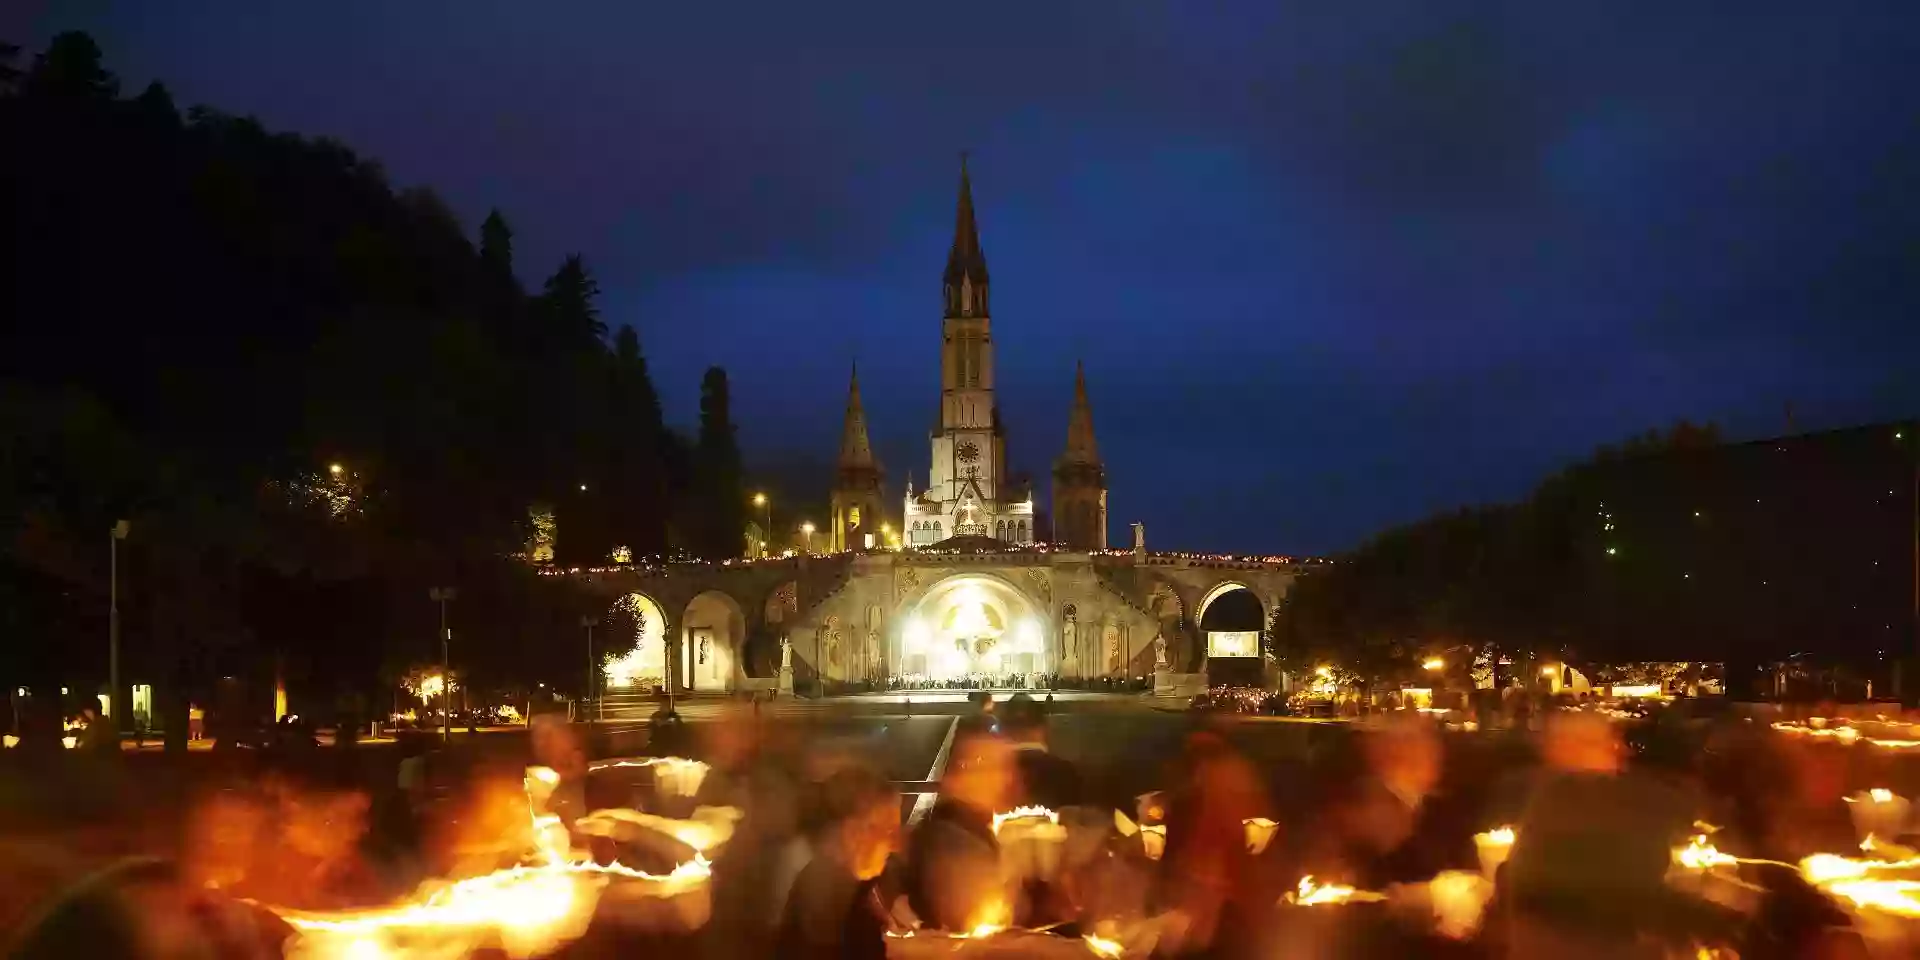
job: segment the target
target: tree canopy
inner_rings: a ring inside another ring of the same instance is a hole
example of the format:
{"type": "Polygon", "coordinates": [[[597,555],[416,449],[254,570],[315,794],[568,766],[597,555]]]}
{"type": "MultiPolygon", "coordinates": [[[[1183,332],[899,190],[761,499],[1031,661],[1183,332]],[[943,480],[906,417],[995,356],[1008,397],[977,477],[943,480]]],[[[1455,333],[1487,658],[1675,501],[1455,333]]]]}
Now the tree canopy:
{"type": "MultiPolygon", "coordinates": [[[[518,280],[512,231],[503,212],[491,210],[474,236],[429,188],[394,188],[377,163],[326,137],[302,137],[202,106],[180,112],[160,82],[128,99],[90,36],[66,32],[20,69],[15,47],[0,53],[0,217],[9,250],[0,280],[0,425],[0,606],[6,606],[0,670],[20,685],[104,676],[108,530],[118,518],[133,522],[120,554],[128,675],[177,689],[274,661],[310,689],[352,688],[434,647],[430,584],[466,583],[453,613],[459,654],[479,678],[573,676],[572,663],[548,671],[539,637],[578,621],[562,589],[536,591],[523,561],[538,518],[550,509],[560,563],[604,564],[616,546],[640,560],[684,551],[716,556],[720,525],[742,521],[740,504],[687,496],[694,484],[671,482],[690,445],[666,428],[635,324],[622,321],[611,343],[587,259],[568,255],[530,297],[518,280]],[[675,540],[669,518],[683,516],[687,535],[675,540]]],[[[730,426],[709,445],[703,413],[702,468],[739,489],[738,456],[730,426]]]]}

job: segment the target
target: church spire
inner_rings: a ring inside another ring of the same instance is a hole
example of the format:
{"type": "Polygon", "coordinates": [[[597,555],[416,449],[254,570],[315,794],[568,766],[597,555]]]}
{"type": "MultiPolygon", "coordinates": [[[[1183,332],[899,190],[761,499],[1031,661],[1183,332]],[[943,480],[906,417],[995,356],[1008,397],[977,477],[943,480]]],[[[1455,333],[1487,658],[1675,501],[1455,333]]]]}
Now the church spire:
{"type": "Polygon", "coordinates": [[[852,370],[838,464],[841,468],[871,468],[875,466],[860,396],[856,363],[852,370]]]}
{"type": "Polygon", "coordinates": [[[954,237],[944,276],[946,295],[950,308],[962,305],[961,290],[964,284],[972,289],[966,300],[966,312],[984,314],[984,309],[974,309],[974,303],[984,307],[986,290],[989,280],[986,262],[979,238],[966,160],[967,156],[963,151],[961,158],[961,175],[954,237]]]}
{"type": "Polygon", "coordinates": [[[1099,464],[1100,460],[1097,449],[1089,400],[1087,396],[1083,363],[1077,362],[1075,390],[1069,421],[1066,447],[1062,458],[1064,462],[1082,464],[1099,464]]]}

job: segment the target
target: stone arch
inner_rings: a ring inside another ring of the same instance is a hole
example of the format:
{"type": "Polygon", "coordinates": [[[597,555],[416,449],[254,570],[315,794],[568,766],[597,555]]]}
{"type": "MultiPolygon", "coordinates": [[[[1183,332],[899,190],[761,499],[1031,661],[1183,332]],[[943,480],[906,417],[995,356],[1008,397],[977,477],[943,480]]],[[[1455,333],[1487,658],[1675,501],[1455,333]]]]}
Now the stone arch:
{"type": "Polygon", "coordinates": [[[698,594],[689,601],[682,616],[675,686],[698,692],[727,692],[731,690],[740,671],[741,653],[745,646],[745,617],[738,602],[722,591],[709,589],[698,594]]]}
{"type": "Polygon", "coordinates": [[[1224,581],[1209,589],[1202,601],[1196,625],[1208,656],[1215,659],[1209,661],[1209,673],[1215,673],[1215,667],[1248,677],[1258,674],[1262,647],[1261,640],[1267,628],[1267,606],[1249,585],[1234,581],[1224,581]]]}
{"type": "Polygon", "coordinates": [[[666,666],[665,638],[667,634],[668,620],[664,609],[657,599],[645,593],[633,591],[616,598],[601,619],[600,648],[596,656],[602,672],[601,681],[607,689],[659,686],[663,682],[666,666]]]}
{"type": "Polygon", "coordinates": [[[1155,624],[1156,637],[1165,644],[1164,653],[1153,637],[1142,644],[1143,650],[1136,652],[1136,658],[1145,659],[1155,668],[1181,672],[1193,672],[1198,660],[1198,651],[1194,650],[1185,602],[1171,583],[1161,582],[1155,585],[1148,602],[1148,612],[1155,624]]]}
{"type": "Polygon", "coordinates": [[[798,586],[796,581],[784,581],[770,590],[760,606],[761,617],[748,643],[748,649],[738,657],[742,671],[747,675],[762,678],[777,675],[782,657],[782,644],[791,626],[798,617],[798,586]]]}
{"type": "Polygon", "coordinates": [[[943,679],[977,673],[1001,676],[1008,674],[1046,674],[1058,668],[1047,636],[1047,604],[1012,580],[984,570],[951,573],[910,594],[899,606],[898,655],[894,660],[903,674],[943,679]]]}
{"type": "Polygon", "coordinates": [[[1204,594],[1198,605],[1194,619],[1196,624],[1203,620],[1212,604],[1221,597],[1236,590],[1246,591],[1261,607],[1263,613],[1268,613],[1265,602],[1260,600],[1259,594],[1250,585],[1238,580],[1225,580],[1215,585],[1204,594]]]}

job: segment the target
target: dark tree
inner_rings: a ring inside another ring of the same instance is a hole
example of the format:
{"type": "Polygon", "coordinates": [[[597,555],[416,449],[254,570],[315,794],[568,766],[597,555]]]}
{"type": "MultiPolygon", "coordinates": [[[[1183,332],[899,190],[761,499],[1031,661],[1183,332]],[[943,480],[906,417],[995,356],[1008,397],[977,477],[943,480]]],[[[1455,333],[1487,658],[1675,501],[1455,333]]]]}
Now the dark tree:
{"type": "Polygon", "coordinates": [[[481,226],[479,254],[483,270],[490,282],[512,282],[513,272],[513,245],[511,228],[499,210],[491,209],[481,226]]]}
{"type": "Polygon", "coordinates": [[[117,518],[133,521],[120,553],[126,672],[178,709],[211,696],[214,676],[268,690],[274,661],[286,668],[301,713],[325,713],[333,693],[374,690],[387,661],[431,662],[437,621],[426,587],[457,583],[455,663],[483,678],[575,676],[576,658],[544,664],[559,645],[539,641],[576,632],[579,600],[554,578],[533,578],[519,559],[533,503],[556,503],[560,546],[585,563],[602,563],[616,535],[639,553],[658,548],[675,494],[693,489],[683,448],[664,428],[636,336],[606,345],[592,275],[575,256],[532,298],[514,278],[511,230],[496,211],[474,240],[430,189],[394,190],[376,163],[335,141],[287,134],[202,106],[181,112],[158,82],[124,101],[91,38],[65,34],[20,72],[0,53],[0,357],[0,671],[0,685],[93,687],[104,677],[106,532],[117,518]]]}
{"type": "Polygon", "coordinates": [[[118,95],[119,80],[102,65],[103,55],[97,43],[87,33],[70,31],[58,34],[52,38],[46,51],[37,56],[24,81],[25,92],[30,97],[110,100],[118,95]]]}
{"type": "Polygon", "coordinates": [[[615,543],[629,547],[635,557],[653,557],[667,553],[668,501],[669,486],[665,465],[665,434],[659,399],[633,327],[623,324],[617,333],[610,369],[609,395],[615,441],[610,447],[605,472],[614,499],[609,508],[609,524],[615,543]]]}
{"type": "Polygon", "coordinates": [[[541,305],[549,334],[560,343],[570,346],[603,341],[607,332],[595,302],[600,289],[578,253],[565,258],[560,268],[546,280],[541,298],[541,305]]]}
{"type": "Polygon", "coordinates": [[[701,557],[715,561],[743,554],[746,522],[746,504],[740,455],[731,416],[729,388],[725,369],[716,366],[708,369],[702,378],[699,429],[695,465],[699,496],[703,509],[694,551],[701,557]]]}

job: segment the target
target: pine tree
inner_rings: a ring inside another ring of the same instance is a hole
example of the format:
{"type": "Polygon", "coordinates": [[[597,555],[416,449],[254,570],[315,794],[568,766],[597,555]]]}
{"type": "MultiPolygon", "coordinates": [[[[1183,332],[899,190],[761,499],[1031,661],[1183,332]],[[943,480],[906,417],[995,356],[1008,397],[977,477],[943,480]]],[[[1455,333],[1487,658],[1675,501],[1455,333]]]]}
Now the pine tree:
{"type": "Polygon", "coordinates": [[[70,31],[61,33],[52,38],[46,51],[39,55],[25,77],[23,86],[28,95],[37,97],[110,100],[118,95],[119,80],[102,66],[102,51],[91,36],[83,32],[70,31]]]}
{"type": "Polygon", "coordinates": [[[579,254],[568,255],[556,272],[547,279],[541,297],[547,334],[565,346],[575,348],[604,341],[606,328],[594,301],[601,291],[579,254]]]}
{"type": "Polygon", "coordinates": [[[616,336],[611,368],[610,399],[611,423],[615,433],[609,440],[610,461],[606,470],[613,497],[609,518],[615,544],[628,546],[637,558],[666,553],[668,490],[664,460],[664,428],[658,395],[639,345],[638,337],[631,325],[622,325],[616,336]]]}
{"type": "Polygon", "coordinates": [[[731,417],[728,380],[724,368],[716,366],[708,369],[702,379],[699,432],[696,453],[696,468],[699,479],[696,493],[701,499],[700,534],[694,547],[702,558],[717,560],[738,556],[743,552],[746,509],[740,454],[731,417]]]}
{"type": "Polygon", "coordinates": [[[513,251],[511,228],[499,210],[493,207],[481,225],[479,253],[483,269],[490,279],[505,279],[511,282],[513,251]]]}

